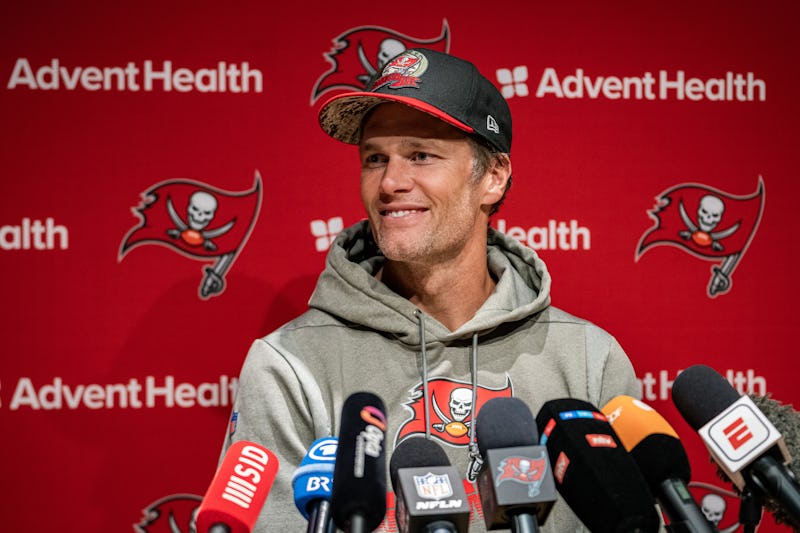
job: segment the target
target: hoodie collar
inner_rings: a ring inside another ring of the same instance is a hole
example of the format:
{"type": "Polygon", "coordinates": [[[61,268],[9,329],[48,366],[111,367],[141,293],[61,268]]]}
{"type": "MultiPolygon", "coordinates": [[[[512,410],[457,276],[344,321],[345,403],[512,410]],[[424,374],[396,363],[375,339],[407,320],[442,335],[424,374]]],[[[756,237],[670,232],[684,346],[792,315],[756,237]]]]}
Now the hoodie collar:
{"type": "MultiPolygon", "coordinates": [[[[374,277],[385,259],[374,241],[368,223],[364,220],[344,230],[334,241],[326,259],[326,265],[309,302],[310,307],[319,309],[352,323],[394,335],[403,342],[412,345],[420,345],[419,323],[416,306],[390,289],[374,277]]],[[[550,303],[550,276],[544,263],[533,250],[489,227],[487,242],[487,265],[498,281],[494,291],[470,320],[455,331],[450,331],[429,315],[424,322],[431,338],[445,342],[458,339],[468,339],[475,333],[483,334],[506,322],[516,321],[545,309],[550,303]]]]}

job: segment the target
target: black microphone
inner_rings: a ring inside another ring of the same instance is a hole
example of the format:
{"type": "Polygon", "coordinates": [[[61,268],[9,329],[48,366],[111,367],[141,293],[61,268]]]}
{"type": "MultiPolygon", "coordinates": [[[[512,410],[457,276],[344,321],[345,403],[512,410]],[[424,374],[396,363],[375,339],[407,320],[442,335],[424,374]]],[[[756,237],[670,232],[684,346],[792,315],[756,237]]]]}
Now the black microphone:
{"type": "MultiPolygon", "coordinates": [[[[800,455],[800,414],[789,404],[784,404],[769,396],[750,394],[751,398],[759,409],[763,412],[781,434],[789,454],[792,458],[800,455]]],[[[765,498],[762,505],[772,514],[777,524],[791,525],[792,520],[775,501],[770,498],[765,498]]],[[[798,463],[793,462],[788,465],[796,480],[800,474],[798,463]]]]}
{"type": "Polygon", "coordinates": [[[676,533],[719,533],[707,519],[687,488],[692,473],[689,460],[676,432],[662,416],[648,405],[630,396],[620,395],[608,402],[601,410],[605,415],[625,448],[634,459],[651,491],[655,496],[668,519],[667,530],[676,533]]]}
{"type": "Polygon", "coordinates": [[[487,530],[510,528],[512,532],[527,533],[539,531],[539,525],[544,523],[556,499],[556,491],[546,449],[537,444],[538,432],[532,415],[525,403],[516,398],[492,398],[481,407],[476,420],[476,439],[485,467],[478,477],[477,482],[487,530]]]}
{"type": "Polygon", "coordinates": [[[791,459],[781,434],[748,396],[741,396],[716,370],[704,365],[693,365],[678,374],[673,384],[672,393],[673,402],[689,425],[698,432],[716,464],[740,491],[754,487],[764,495],[778,503],[796,528],[800,526],[800,487],[786,465],[791,459]]]}
{"type": "Polygon", "coordinates": [[[308,522],[307,533],[335,533],[335,527],[330,515],[330,502],[332,487],[333,474],[337,448],[337,439],[333,437],[326,437],[317,440],[312,444],[293,476],[292,483],[296,507],[308,522]]]}
{"type": "Polygon", "coordinates": [[[348,533],[363,533],[375,530],[380,524],[386,512],[386,465],[384,444],[386,427],[385,407],[381,399],[374,394],[367,392],[358,392],[349,396],[345,401],[342,408],[331,498],[331,510],[334,522],[339,529],[348,533]]]}
{"type": "Polygon", "coordinates": [[[469,523],[470,507],[461,477],[450,462],[444,450],[435,442],[422,437],[411,437],[401,442],[395,449],[391,459],[389,468],[392,487],[396,495],[396,517],[399,533],[452,533],[467,532],[469,523]]]}
{"type": "Polygon", "coordinates": [[[557,488],[561,496],[586,527],[594,533],[627,533],[658,532],[660,524],[655,502],[641,473],[633,458],[626,451],[604,415],[590,403],[582,400],[567,398],[547,401],[538,414],[536,420],[541,436],[542,443],[546,444],[557,488]]]}

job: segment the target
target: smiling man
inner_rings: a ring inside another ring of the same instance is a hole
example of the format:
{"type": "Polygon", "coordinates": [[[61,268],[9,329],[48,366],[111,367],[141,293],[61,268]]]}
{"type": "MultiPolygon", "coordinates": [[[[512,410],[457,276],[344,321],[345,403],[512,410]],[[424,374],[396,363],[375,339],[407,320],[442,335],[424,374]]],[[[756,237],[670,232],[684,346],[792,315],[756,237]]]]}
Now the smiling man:
{"type": "MultiPolygon", "coordinates": [[[[320,113],[320,126],[334,138],[359,147],[361,196],[368,219],[342,231],[333,244],[306,313],[253,344],[242,369],[238,396],[234,407],[235,429],[228,436],[225,447],[238,440],[255,440],[279,456],[280,470],[259,522],[257,531],[300,531],[306,524],[292,502],[291,476],[313,440],[337,433],[343,401],[355,391],[370,391],[383,398],[388,413],[386,456],[404,439],[421,436],[437,441],[464,476],[474,511],[479,503],[473,483],[482,465],[474,434],[476,416],[484,403],[495,397],[518,397],[536,414],[547,400],[574,396],[600,407],[619,394],[639,395],[632,365],[616,340],[600,328],[550,305],[550,275],[534,251],[489,227],[490,216],[499,208],[511,184],[511,118],[508,105],[497,89],[469,62],[427,49],[411,49],[390,60],[362,92],[341,94],[326,102],[320,113]]],[[[580,532],[583,527],[564,502],[558,501],[541,531],[580,532]]],[[[486,531],[482,517],[473,511],[470,531],[486,531]]],[[[380,530],[396,531],[395,520],[387,519],[380,530]]]]}
{"type": "Polygon", "coordinates": [[[387,103],[376,108],[365,121],[359,149],[362,164],[361,179],[361,197],[368,214],[372,234],[386,261],[375,277],[454,331],[475,314],[494,288],[494,282],[486,266],[486,239],[489,207],[501,199],[510,176],[510,165],[507,157],[497,157],[490,168],[478,175],[473,174],[473,145],[464,134],[448,124],[424,112],[408,108],[405,104],[387,103]]]}

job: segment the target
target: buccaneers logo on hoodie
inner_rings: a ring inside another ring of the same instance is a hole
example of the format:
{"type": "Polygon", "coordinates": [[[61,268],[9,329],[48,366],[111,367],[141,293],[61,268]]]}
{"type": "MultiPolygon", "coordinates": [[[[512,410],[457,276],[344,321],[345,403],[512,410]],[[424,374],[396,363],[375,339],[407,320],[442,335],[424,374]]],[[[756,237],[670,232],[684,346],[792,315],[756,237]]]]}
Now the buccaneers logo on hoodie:
{"type": "Polygon", "coordinates": [[[395,442],[399,443],[409,436],[426,433],[426,421],[430,426],[431,436],[451,445],[468,447],[470,429],[482,405],[492,398],[513,396],[510,378],[506,375],[506,386],[496,389],[477,386],[477,394],[474,402],[472,385],[468,382],[459,381],[445,378],[437,378],[428,381],[428,394],[430,398],[430,409],[427,413],[422,382],[410,390],[409,401],[403,405],[411,411],[411,416],[399,429],[395,442]]]}

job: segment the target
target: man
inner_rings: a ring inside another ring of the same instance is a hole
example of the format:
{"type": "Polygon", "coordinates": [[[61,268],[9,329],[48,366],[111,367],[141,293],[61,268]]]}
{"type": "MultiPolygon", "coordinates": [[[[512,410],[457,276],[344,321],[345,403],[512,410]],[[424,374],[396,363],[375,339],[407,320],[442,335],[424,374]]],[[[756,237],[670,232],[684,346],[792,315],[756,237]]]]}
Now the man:
{"type": "MultiPolygon", "coordinates": [[[[253,344],[242,369],[238,396],[234,409],[238,425],[225,444],[241,439],[258,441],[276,453],[280,461],[279,474],[261,516],[259,531],[300,532],[306,525],[292,503],[291,475],[309,446],[317,438],[337,434],[342,403],[354,391],[371,391],[383,399],[388,413],[387,458],[401,440],[423,434],[441,444],[455,467],[473,480],[479,467],[473,423],[482,403],[495,396],[517,396],[536,414],[546,400],[575,396],[601,406],[618,394],[638,395],[632,365],[615,339],[601,329],[549,305],[550,277],[543,262],[530,249],[489,227],[490,216],[502,201],[511,180],[511,118],[507,104],[495,87],[470,63],[435,51],[413,48],[393,59],[372,79],[365,92],[343,94],[328,101],[320,111],[321,128],[338,140],[357,145],[361,164],[361,197],[369,219],[342,231],[333,244],[306,313],[253,344]]],[[[581,531],[581,524],[562,501],[558,501],[542,530],[554,532],[581,531]]],[[[474,512],[470,531],[485,531],[483,520],[474,512]]]]}

